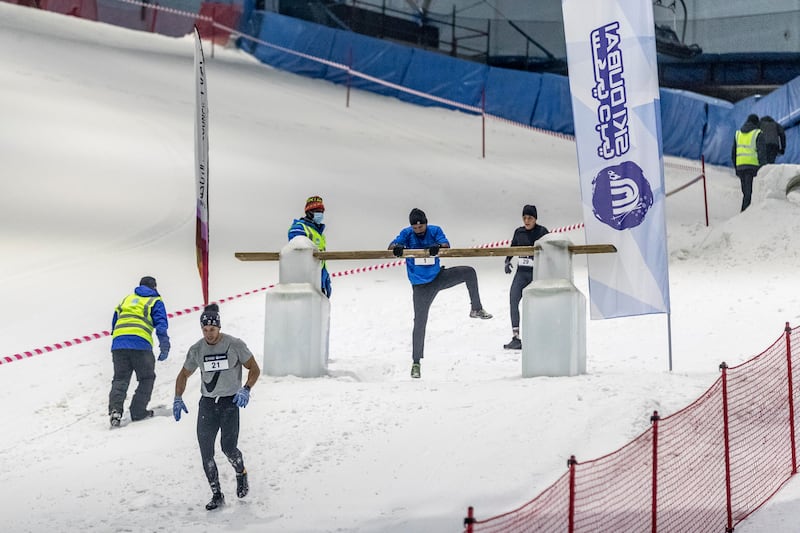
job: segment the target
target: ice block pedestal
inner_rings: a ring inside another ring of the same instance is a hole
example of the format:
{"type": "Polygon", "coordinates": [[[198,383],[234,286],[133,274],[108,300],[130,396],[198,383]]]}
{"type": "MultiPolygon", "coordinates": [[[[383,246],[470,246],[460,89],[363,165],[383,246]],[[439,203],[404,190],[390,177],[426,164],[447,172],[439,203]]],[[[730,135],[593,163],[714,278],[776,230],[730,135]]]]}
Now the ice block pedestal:
{"type": "Polygon", "coordinates": [[[320,261],[313,256],[316,246],[306,237],[295,237],[280,251],[279,284],[266,291],[264,354],[263,368],[266,374],[272,376],[293,375],[306,378],[326,375],[329,348],[330,300],[320,291],[321,269],[320,261]]]}
{"type": "Polygon", "coordinates": [[[571,244],[569,240],[550,233],[536,242],[542,248],[535,256],[533,281],[523,290],[521,319],[522,323],[522,353],[521,360],[523,377],[548,376],[572,376],[586,373],[586,299],[573,283],[571,244]]]}

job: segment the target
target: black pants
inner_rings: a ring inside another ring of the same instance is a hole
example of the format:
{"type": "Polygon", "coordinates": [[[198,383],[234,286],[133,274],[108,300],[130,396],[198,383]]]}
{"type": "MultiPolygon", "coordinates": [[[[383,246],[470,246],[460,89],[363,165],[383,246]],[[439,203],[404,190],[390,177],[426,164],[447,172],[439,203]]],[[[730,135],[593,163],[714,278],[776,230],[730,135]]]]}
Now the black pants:
{"type": "Polygon", "coordinates": [[[112,350],[114,370],[111,389],[109,395],[109,414],[113,411],[123,412],[123,407],[132,374],[135,372],[138,384],[129,408],[132,420],[138,420],[145,417],[147,405],[151,398],[155,377],[155,358],[152,351],[126,349],[112,350]]]}
{"type": "Polygon", "coordinates": [[[743,195],[743,199],[741,209],[742,212],[747,209],[751,203],[752,191],[754,177],[757,175],[758,167],[750,166],[740,167],[736,169],[736,173],[740,180],[741,184],[741,188],[743,195]]]}
{"type": "Polygon", "coordinates": [[[533,274],[533,268],[519,267],[512,281],[509,293],[510,309],[510,315],[512,328],[519,328],[520,324],[520,312],[519,305],[522,298],[523,289],[532,282],[533,274]]]}
{"type": "Polygon", "coordinates": [[[220,492],[218,471],[214,456],[214,449],[217,433],[221,433],[220,443],[223,452],[237,473],[242,473],[244,469],[243,457],[241,452],[238,448],[239,424],[239,409],[233,401],[233,395],[216,398],[202,397],[199,403],[197,425],[197,437],[204,470],[212,492],[220,492]]]}
{"type": "Polygon", "coordinates": [[[480,299],[476,272],[472,267],[462,266],[449,268],[442,268],[436,278],[427,284],[413,285],[414,324],[412,338],[412,353],[413,361],[417,363],[423,358],[425,334],[429,311],[430,307],[439,291],[455,286],[461,283],[466,283],[469,294],[472,310],[478,310],[483,308],[480,299]]]}

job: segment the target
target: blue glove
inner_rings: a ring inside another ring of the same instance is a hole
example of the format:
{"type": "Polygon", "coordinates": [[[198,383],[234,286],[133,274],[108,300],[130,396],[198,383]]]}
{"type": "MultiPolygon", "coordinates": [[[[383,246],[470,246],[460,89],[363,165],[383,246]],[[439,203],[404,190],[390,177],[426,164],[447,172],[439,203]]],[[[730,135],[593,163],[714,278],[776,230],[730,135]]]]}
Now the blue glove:
{"type": "Polygon", "coordinates": [[[173,403],[173,414],[176,421],[180,421],[182,411],[188,414],[188,410],[186,406],[181,397],[176,396],[173,403]]]}
{"type": "Polygon", "coordinates": [[[242,408],[246,407],[249,402],[250,388],[246,385],[240,389],[233,397],[233,401],[238,407],[242,408]]]}
{"type": "Polygon", "coordinates": [[[329,299],[331,296],[332,292],[332,288],[331,284],[330,277],[328,277],[324,279],[322,287],[322,291],[329,299]]]}
{"type": "Polygon", "coordinates": [[[168,357],[169,351],[167,350],[162,349],[158,357],[158,361],[163,361],[167,359],[168,357]]]}
{"type": "Polygon", "coordinates": [[[432,256],[437,256],[439,252],[440,248],[440,244],[434,244],[428,248],[429,255],[432,256]]]}

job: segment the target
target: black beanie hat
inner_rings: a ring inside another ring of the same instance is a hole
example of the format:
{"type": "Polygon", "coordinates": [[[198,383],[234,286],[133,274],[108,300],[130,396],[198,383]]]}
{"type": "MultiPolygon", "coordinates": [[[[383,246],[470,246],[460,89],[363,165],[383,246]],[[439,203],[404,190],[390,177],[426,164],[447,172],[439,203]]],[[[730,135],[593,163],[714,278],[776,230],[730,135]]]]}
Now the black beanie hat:
{"type": "Polygon", "coordinates": [[[525,216],[531,216],[535,218],[538,218],[536,206],[528,204],[523,207],[522,215],[525,216]]]}
{"type": "Polygon", "coordinates": [[[145,276],[143,277],[142,277],[139,283],[140,286],[145,286],[151,289],[156,290],[157,285],[156,282],[155,278],[151,276],[145,276]]]}
{"type": "Polygon", "coordinates": [[[417,223],[427,224],[427,218],[424,212],[417,208],[411,210],[409,217],[409,222],[412,226],[417,223]]]}
{"type": "Polygon", "coordinates": [[[221,327],[221,321],[219,313],[219,308],[216,303],[212,303],[205,307],[200,319],[201,326],[212,326],[221,327]]]}
{"type": "Polygon", "coordinates": [[[751,114],[747,117],[746,121],[747,123],[758,124],[759,121],[759,117],[755,114],[751,114]]]}

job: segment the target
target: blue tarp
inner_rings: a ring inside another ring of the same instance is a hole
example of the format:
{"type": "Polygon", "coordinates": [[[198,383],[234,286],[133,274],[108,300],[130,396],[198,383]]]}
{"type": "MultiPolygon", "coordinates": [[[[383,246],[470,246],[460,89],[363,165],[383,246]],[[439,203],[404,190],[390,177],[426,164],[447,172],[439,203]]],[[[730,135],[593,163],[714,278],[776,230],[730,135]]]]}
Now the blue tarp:
{"type": "MultiPolygon", "coordinates": [[[[353,70],[411,89],[477,108],[481,107],[484,93],[486,112],[516,122],[555,132],[575,135],[568,77],[551,74],[540,74],[492,67],[320,25],[268,12],[254,11],[248,20],[242,20],[241,29],[256,33],[259,39],[284,48],[333,62],[342,66],[335,67],[285,51],[240,39],[239,46],[270,65],[299,74],[326,79],[336,83],[350,83],[355,87],[398,98],[419,105],[452,107],[447,104],[397,90],[356,77],[347,78],[346,66],[351,65],[353,70]]],[[[777,162],[800,163],[800,130],[796,126],[800,121],[800,76],[763,98],[751,97],[735,104],[685,91],[660,89],[663,154],[694,159],[704,156],[709,164],[732,166],[731,151],[734,134],[748,114],[769,115],[787,128],[787,152],[777,162]]],[[[729,76],[747,77],[751,74],[743,71],[729,76]]]]}
{"type": "Polygon", "coordinates": [[[546,73],[542,75],[540,94],[536,104],[531,122],[532,126],[543,129],[571,135],[574,134],[574,123],[572,111],[571,96],[568,77],[546,73]]]}
{"type": "MultiPolygon", "coordinates": [[[[485,86],[488,70],[488,66],[443,55],[437,53],[414,49],[403,83],[405,87],[454,101],[463,104],[477,107],[481,107],[482,92],[485,86]]],[[[429,106],[433,105],[451,107],[420,96],[400,92],[397,97],[405,101],[421,105],[429,106]]]]}
{"type": "Polygon", "coordinates": [[[536,104],[538,100],[541,86],[541,74],[490,67],[486,83],[486,96],[485,109],[487,113],[523,124],[530,124],[536,104]]]}

